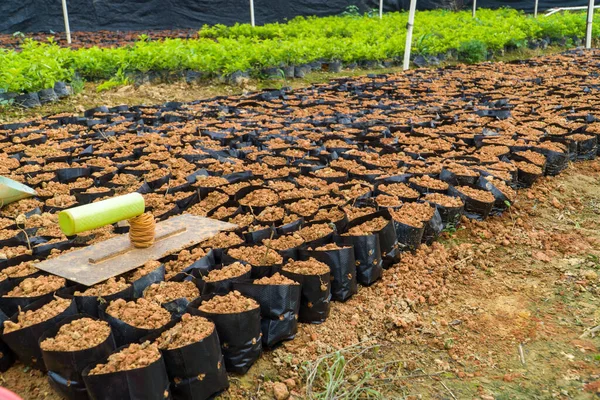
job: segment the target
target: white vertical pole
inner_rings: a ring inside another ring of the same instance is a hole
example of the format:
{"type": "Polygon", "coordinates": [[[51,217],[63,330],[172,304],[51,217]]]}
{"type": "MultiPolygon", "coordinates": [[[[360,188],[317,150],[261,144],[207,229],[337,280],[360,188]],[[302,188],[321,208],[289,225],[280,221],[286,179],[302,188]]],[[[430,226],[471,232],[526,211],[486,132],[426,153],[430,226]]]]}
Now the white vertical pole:
{"type": "Polygon", "coordinates": [[[539,0],[535,0],[534,9],[534,18],[537,18],[538,12],[538,6],[539,0]]]}
{"type": "Polygon", "coordinates": [[[403,70],[408,70],[410,66],[410,61],[412,38],[416,6],[417,0],[411,0],[410,5],[408,19],[406,40],[404,56],[403,65],[403,70]]]}
{"type": "Polygon", "coordinates": [[[475,18],[476,16],[476,8],[477,0],[473,0],[472,14],[472,18],[475,18]]]}
{"type": "Polygon", "coordinates": [[[592,45],[592,31],[593,25],[594,5],[595,1],[593,0],[589,0],[588,4],[587,17],[586,34],[586,38],[585,45],[586,49],[590,49],[592,45]]]}
{"type": "Polygon", "coordinates": [[[62,0],[62,5],[64,21],[66,35],[68,44],[71,44],[71,35],[69,21],[67,6],[66,0],[62,0]]]}
{"type": "Polygon", "coordinates": [[[383,1],[385,0],[380,0],[379,5],[379,18],[382,19],[383,11],[383,1]]]}
{"type": "Polygon", "coordinates": [[[254,4],[254,0],[250,0],[250,11],[251,23],[252,27],[255,27],[255,19],[254,4]]]}

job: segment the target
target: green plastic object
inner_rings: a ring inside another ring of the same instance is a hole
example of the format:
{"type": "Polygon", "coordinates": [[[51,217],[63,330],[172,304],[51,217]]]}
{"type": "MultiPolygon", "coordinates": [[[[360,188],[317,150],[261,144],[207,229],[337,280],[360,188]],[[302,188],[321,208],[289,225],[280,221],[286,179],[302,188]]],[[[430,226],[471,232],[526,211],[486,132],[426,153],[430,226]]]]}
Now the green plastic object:
{"type": "Polygon", "coordinates": [[[27,186],[6,177],[0,176],[0,208],[3,206],[21,199],[37,195],[35,190],[27,186]]]}
{"type": "Polygon", "coordinates": [[[61,229],[65,235],[70,236],[74,235],[78,233],[97,228],[123,220],[129,219],[142,214],[145,210],[145,204],[143,196],[138,193],[131,193],[126,195],[120,196],[94,203],[68,209],[60,212],[58,218],[61,229]]]}

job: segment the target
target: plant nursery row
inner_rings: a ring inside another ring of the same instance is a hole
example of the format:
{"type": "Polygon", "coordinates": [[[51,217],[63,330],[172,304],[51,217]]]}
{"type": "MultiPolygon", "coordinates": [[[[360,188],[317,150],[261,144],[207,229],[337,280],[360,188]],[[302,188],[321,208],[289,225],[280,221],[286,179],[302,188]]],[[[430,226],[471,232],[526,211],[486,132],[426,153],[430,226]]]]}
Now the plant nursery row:
{"type": "MultiPolygon", "coordinates": [[[[388,13],[382,19],[366,16],[342,16],[322,18],[296,18],[285,24],[270,24],[253,28],[247,25],[203,27],[197,39],[168,39],[153,41],[146,35],[134,44],[122,47],[73,49],[60,47],[51,38],[49,42],[24,41],[20,50],[0,50],[0,101],[30,106],[25,98],[14,98],[21,94],[53,89],[56,82],[70,82],[77,78],[93,81],[110,80],[106,87],[148,79],[163,79],[184,78],[188,81],[216,77],[230,78],[242,75],[275,78],[303,77],[313,69],[338,71],[343,67],[375,68],[395,65],[404,55],[407,13],[388,13]]],[[[567,13],[535,18],[511,9],[489,10],[480,8],[475,19],[467,12],[434,11],[418,12],[416,17],[413,50],[417,65],[436,64],[447,59],[468,62],[483,61],[500,52],[525,46],[544,47],[552,43],[567,47],[580,44],[585,31],[585,13],[567,13]]],[[[594,37],[600,36],[600,16],[594,27],[594,37]]],[[[52,95],[42,94],[42,102],[56,100],[52,95]]]]}

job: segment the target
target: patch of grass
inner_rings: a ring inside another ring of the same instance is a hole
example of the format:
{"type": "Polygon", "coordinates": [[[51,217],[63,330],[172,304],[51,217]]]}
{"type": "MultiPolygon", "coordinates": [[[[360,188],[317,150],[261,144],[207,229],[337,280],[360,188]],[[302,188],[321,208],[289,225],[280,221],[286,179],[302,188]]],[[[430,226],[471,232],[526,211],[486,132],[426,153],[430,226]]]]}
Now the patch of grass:
{"type": "Polygon", "coordinates": [[[306,381],[306,398],[312,400],[355,399],[384,399],[383,389],[389,383],[378,378],[383,371],[386,364],[377,363],[380,345],[365,345],[360,343],[323,356],[312,362],[307,362],[302,367],[306,381]]]}

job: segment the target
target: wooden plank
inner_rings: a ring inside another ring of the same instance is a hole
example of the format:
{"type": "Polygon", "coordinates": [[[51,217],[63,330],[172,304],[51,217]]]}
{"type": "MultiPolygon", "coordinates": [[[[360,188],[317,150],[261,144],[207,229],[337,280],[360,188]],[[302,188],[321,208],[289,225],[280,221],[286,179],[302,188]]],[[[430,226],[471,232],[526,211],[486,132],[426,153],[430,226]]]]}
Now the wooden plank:
{"type": "Polygon", "coordinates": [[[84,285],[90,286],[139,267],[150,260],[156,260],[196,244],[215,235],[221,231],[235,229],[236,225],[220,221],[186,214],[182,214],[156,224],[155,245],[145,249],[134,248],[130,242],[128,234],[120,235],[102,242],[63,254],[58,257],[35,264],[39,269],[84,285]]]}

